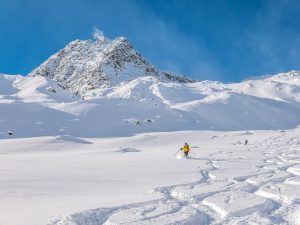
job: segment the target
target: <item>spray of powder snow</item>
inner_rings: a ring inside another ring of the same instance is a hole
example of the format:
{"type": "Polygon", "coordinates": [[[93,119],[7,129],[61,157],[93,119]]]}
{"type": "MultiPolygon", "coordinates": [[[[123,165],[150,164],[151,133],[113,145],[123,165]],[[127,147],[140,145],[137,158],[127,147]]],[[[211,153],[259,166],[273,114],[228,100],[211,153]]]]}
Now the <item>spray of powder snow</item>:
{"type": "Polygon", "coordinates": [[[182,151],[178,152],[176,155],[176,159],[184,159],[185,158],[183,154],[182,155],[182,151]]]}

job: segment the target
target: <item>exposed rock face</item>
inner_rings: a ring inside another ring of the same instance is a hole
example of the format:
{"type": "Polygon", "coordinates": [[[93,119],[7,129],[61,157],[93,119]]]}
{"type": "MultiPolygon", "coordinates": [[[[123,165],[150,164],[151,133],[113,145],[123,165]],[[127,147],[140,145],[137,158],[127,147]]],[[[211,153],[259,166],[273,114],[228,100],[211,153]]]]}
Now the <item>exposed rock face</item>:
{"type": "Polygon", "coordinates": [[[189,82],[193,82],[193,80],[182,76],[174,75],[170,73],[160,71],[148,62],[141,54],[136,51],[126,38],[120,37],[112,41],[106,40],[76,40],[71,42],[63,49],[52,56],[41,65],[30,73],[29,76],[44,76],[57,81],[59,85],[70,90],[74,94],[82,97],[92,90],[103,87],[113,86],[125,81],[130,81],[142,76],[152,76],[164,81],[175,81],[184,83],[189,82]]]}

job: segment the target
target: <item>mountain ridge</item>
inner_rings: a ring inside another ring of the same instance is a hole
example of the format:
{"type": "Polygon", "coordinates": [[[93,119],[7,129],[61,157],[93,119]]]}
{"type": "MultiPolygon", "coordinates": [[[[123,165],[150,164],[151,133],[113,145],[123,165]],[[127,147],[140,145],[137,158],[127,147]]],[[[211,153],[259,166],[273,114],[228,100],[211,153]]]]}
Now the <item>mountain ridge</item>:
{"type": "Polygon", "coordinates": [[[12,131],[15,137],[51,136],[70,135],[76,137],[110,137],[131,136],[139,133],[152,132],[162,132],[196,130],[216,130],[221,131],[248,130],[288,129],[297,127],[300,123],[300,73],[290,72],[276,75],[263,80],[255,80],[238,83],[226,84],[215,81],[204,81],[191,83],[163,82],[154,76],[139,77],[131,81],[123,82],[115,86],[104,87],[96,89],[93,96],[83,99],[76,96],[67,89],[63,88],[55,81],[43,76],[26,77],[18,76],[0,76],[0,138],[7,138],[7,132],[12,131]]]}
{"type": "Polygon", "coordinates": [[[195,81],[186,77],[172,74],[167,72],[160,71],[151,64],[138,52],[134,48],[127,38],[120,37],[111,41],[107,39],[103,40],[75,40],[71,42],[64,48],[55,54],[49,57],[45,62],[28,74],[29,77],[38,76],[44,76],[54,80],[64,88],[70,89],[71,92],[77,96],[84,97],[95,89],[117,85],[123,81],[130,81],[143,76],[152,76],[164,81],[172,81],[184,83],[195,81]]]}

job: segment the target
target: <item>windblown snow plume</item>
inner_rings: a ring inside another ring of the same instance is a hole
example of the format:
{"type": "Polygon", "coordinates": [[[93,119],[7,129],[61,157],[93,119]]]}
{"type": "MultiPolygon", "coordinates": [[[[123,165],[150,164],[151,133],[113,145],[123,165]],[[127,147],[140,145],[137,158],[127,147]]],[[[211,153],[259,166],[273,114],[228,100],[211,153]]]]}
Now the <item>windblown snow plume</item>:
{"type": "Polygon", "coordinates": [[[102,42],[105,42],[105,37],[103,32],[96,27],[94,27],[93,34],[93,38],[102,42]]]}

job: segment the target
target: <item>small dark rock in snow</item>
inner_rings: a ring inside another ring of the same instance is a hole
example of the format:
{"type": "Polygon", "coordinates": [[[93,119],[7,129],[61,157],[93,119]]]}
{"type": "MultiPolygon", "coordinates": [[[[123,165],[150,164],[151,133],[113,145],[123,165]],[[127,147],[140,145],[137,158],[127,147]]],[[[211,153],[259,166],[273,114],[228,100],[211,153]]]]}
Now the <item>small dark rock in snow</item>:
{"type": "Polygon", "coordinates": [[[49,91],[54,94],[56,93],[56,90],[52,88],[48,88],[48,92],[49,91]]]}

